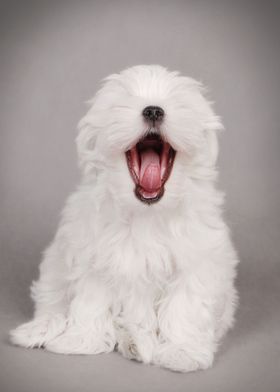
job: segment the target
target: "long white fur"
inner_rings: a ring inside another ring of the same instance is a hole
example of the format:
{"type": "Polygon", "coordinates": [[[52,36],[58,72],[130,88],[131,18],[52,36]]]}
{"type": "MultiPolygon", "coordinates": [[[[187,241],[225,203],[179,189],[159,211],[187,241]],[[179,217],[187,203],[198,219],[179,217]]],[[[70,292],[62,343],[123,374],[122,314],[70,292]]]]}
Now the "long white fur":
{"type": "Polygon", "coordinates": [[[204,91],[200,83],[157,65],[132,67],[109,77],[91,102],[91,107],[80,123],[77,141],[79,160],[83,175],[77,191],[68,198],[55,238],[45,252],[40,268],[40,277],[31,287],[35,308],[34,319],[11,332],[11,342],[24,347],[43,347],[50,351],[67,354],[94,354],[110,352],[116,347],[126,357],[184,372],[211,367],[219,341],[232,325],[238,296],[234,287],[235,269],[238,259],[231,242],[228,228],[224,222],[221,211],[224,196],[216,188],[217,131],[222,129],[221,123],[204,95],[204,91]],[[128,170],[124,152],[136,142],[148,130],[141,111],[149,105],[158,105],[164,109],[166,115],[160,131],[177,151],[173,171],[165,186],[165,194],[160,201],[150,206],[139,201],[134,194],[134,185],[128,170]]]}

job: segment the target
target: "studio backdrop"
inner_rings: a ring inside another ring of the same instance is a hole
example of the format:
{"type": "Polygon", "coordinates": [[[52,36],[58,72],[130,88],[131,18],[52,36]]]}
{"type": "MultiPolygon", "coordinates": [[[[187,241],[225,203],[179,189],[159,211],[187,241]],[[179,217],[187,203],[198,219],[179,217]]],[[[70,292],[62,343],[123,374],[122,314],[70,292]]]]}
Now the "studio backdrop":
{"type": "Polygon", "coordinates": [[[279,273],[280,233],[280,152],[279,107],[280,97],[279,8],[277,2],[245,1],[162,1],[95,0],[89,1],[3,1],[0,6],[0,137],[0,242],[0,309],[1,347],[0,388],[3,392],[64,390],[97,391],[164,391],[207,390],[271,392],[279,390],[279,372],[280,278],[279,273]],[[41,254],[53,237],[65,199],[75,188],[79,178],[75,142],[78,122],[88,108],[86,102],[99,89],[102,78],[135,64],[159,64],[199,80],[208,87],[207,95],[214,103],[215,111],[221,116],[225,129],[219,136],[220,148],[218,164],[220,172],[218,187],[226,191],[225,215],[241,260],[237,282],[240,298],[235,329],[227,336],[212,370],[189,375],[180,375],[126,361],[115,353],[96,357],[68,357],[12,347],[8,341],[8,331],[31,317],[32,305],[29,296],[29,285],[37,276],[41,254]]]}

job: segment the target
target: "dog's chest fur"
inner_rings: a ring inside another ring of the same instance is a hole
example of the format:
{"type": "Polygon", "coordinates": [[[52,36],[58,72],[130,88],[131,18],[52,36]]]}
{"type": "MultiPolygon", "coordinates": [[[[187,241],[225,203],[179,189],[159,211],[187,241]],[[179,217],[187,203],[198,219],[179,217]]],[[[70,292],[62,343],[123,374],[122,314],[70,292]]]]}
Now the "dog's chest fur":
{"type": "Polygon", "coordinates": [[[105,221],[96,229],[96,253],[94,259],[94,268],[96,268],[108,278],[112,278],[115,282],[117,277],[130,281],[138,280],[149,281],[163,281],[170,278],[176,271],[178,267],[176,260],[181,249],[184,244],[182,229],[184,225],[183,220],[176,217],[176,225],[174,225],[174,219],[169,215],[161,215],[155,214],[150,210],[145,214],[139,214],[121,218],[116,216],[105,221]]]}

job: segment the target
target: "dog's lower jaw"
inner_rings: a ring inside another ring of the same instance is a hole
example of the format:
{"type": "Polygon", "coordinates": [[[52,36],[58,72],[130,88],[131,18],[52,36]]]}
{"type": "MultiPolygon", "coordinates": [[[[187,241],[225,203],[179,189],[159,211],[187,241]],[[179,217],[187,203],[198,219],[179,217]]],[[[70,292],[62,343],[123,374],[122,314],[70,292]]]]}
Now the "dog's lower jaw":
{"type": "Polygon", "coordinates": [[[139,140],[140,141],[125,153],[128,170],[131,177],[135,184],[134,194],[140,201],[149,205],[156,203],[164,196],[164,186],[172,171],[173,166],[176,154],[176,152],[170,144],[163,140],[160,134],[156,133],[157,134],[148,134],[139,140]]]}

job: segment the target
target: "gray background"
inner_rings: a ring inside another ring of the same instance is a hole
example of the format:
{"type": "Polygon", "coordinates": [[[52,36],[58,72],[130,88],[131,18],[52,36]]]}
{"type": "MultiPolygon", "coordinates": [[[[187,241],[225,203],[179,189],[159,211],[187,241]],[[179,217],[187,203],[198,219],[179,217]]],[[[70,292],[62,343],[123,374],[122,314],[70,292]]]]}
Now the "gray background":
{"type": "Polygon", "coordinates": [[[1,192],[0,335],[0,391],[123,391],[280,391],[280,385],[280,291],[279,287],[280,215],[280,164],[279,105],[280,101],[279,15],[278,3],[250,1],[115,1],[36,1],[1,2],[0,41],[1,46],[0,71],[1,192]],[[6,338],[8,330],[31,317],[32,305],[29,299],[29,285],[36,276],[41,253],[53,236],[65,198],[74,188],[79,178],[74,141],[77,122],[87,109],[84,102],[94,94],[101,78],[128,66],[142,63],[159,63],[201,80],[208,85],[218,113],[222,115],[226,130],[221,136],[220,171],[220,185],[227,193],[226,214],[242,261],[237,282],[241,298],[235,329],[226,337],[212,370],[190,374],[180,374],[127,361],[117,354],[94,356],[61,356],[38,350],[26,350],[11,346],[6,338]]]}

